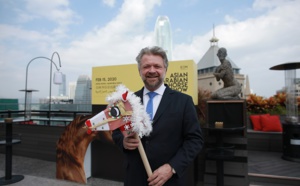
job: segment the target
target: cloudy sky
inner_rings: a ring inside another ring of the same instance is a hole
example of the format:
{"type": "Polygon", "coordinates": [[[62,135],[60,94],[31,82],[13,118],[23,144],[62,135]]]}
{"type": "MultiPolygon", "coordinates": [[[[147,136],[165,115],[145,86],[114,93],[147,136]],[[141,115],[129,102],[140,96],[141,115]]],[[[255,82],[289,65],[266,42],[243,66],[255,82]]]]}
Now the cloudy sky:
{"type": "MultiPolygon", "coordinates": [[[[213,25],[215,25],[215,34],[219,41],[218,46],[227,48],[229,56],[241,70],[240,73],[249,76],[251,88],[255,94],[266,97],[274,95],[276,91],[284,86],[284,71],[277,71],[269,70],[270,67],[283,63],[300,61],[300,0],[245,0],[241,1],[233,0],[139,0],[71,0],[0,0],[0,83],[1,87],[0,98],[24,98],[24,92],[18,91],[25,88],[26,68],[29,62],[36,57],[52,57],[53,52],[58,52],[61,60],[61,70],[67,77],[67,82],[75,82],[80,74],[91,76],[92,67],[136,63],[134,59],[142,47],[154,45],[154,26],[158,15],[165,15],[169,17],[171,23],[173,39],[173,60],[193,59],[197,64],[210,46],[209,40],[213,35],[213,25]]],[[[31,62],[28,71],[28,88],[36,89],[40,92],[34,93],[34,97],[48,97],[49,91],[50,61],[43,59],[37,59],[31,62]]],[[[59,87],[52,85],[52,95],[56,95],[59,87]]],[[[58,65],[58,57],[54,56],[53,60],[58,65]]]]}

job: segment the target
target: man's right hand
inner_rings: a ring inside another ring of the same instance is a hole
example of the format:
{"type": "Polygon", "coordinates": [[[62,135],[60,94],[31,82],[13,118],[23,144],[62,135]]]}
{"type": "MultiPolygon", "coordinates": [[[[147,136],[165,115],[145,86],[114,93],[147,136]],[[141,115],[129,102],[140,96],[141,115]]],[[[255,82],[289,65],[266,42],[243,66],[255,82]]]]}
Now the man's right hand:
{"type": "Polygon", "coordinates": [[[131,150],[132,150],[136,149],[139,145],[139,139],[136,138],[136,134],[134,132],[132,133],[127,136],[123,138],[123,145],[124,149],[131,150]]]}

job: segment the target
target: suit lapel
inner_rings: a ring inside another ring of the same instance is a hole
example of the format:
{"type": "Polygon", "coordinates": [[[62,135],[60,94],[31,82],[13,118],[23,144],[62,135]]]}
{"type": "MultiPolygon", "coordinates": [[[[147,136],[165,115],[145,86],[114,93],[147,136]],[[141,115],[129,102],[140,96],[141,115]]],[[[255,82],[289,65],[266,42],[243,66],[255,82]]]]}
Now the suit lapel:
{"type": "Polygon", "coordinates": [[[135,93],[136,96],[140,97],[141,100],[140,100],[143,105],[143,92],[144,88],[142,88],[142,89],[136,92],[135,93]]]}
{"type": "MultiPolygon", "coordinates": [[[[173,100],[169,98],[173,92],[173,90],[168,87],[169,86],[165,84],[166,86],[166,88],[163,95],[160,103],[156,112],[155,116],[154,116],[152,125],[154,125],[157,121],[159,118],[167,108],[170,103],[173,100]]],[[[142,88],[142,89],[134,93],[139,97],[140,97],[142,105],[143,103],[143,92],[144,88],[142,88]]]]}
{"type": "Polygon", "coordinates": [[[157,110],[155,115],[153,119],[153,126],[156,123],[159,118],[167,108],[170,103],[172,99],[170,99],[171,93],[172,95],[173,90],[171,89],[166,85],[166,88],[163,95],[160,103],[157,110]]]}

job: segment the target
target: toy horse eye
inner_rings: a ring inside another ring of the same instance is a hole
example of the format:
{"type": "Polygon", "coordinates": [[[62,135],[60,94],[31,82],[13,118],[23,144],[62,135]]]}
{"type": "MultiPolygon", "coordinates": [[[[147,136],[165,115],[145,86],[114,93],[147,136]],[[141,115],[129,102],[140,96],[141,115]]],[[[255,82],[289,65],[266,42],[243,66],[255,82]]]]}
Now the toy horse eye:
{"type": "Polygon", "coordinates": [[[110,112],[110,116],[115,117],[119,117],[120,115],[120,111],[118,107],[114,106],[112,108],[111,106],[110,112]]]}

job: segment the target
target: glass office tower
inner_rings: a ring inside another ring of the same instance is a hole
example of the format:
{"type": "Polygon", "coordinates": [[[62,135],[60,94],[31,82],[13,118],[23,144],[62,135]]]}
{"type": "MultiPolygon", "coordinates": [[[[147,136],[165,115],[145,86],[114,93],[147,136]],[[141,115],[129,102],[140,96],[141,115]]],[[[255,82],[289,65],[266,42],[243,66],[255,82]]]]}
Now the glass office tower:
{"type": "Polygon", "coordinates": [[[70,99],[74,100],[75,96],[76,86],[76,82],[69,82],[69,86],[68,93],[69,99],[70,99]]]}
{"type": "Polygon", "coordinates": [[[59,85],[58,96],[66,96],[66,75],[64,74],[62,74],[62,83],[59,85]]]}
{"type": "Polygon", "coordinates": [[[74,104],[77,104],[78,106],[78,110],[83,111],[90,111],[91,109],[91,82],[90,78],[86,75],[80,75],[78,78],[76,87],[75,92],[74,104]]]}
{"type": "Polygon", "coordinates": [[[169,61],[173,60],[172,59],[172,38],[171,25],[168,17],[166,16],[158,16],[155,26],[155,35],[156,45],[161,47],[166,51],[168,58],[169,61]]]}

